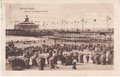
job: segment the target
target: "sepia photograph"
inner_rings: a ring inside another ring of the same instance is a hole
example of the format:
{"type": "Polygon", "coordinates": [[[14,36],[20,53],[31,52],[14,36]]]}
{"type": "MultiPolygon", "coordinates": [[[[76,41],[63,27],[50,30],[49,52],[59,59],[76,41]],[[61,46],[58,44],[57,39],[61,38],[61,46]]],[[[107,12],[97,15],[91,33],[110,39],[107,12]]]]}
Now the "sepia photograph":
{"type": "Polygon", "coordinates": [[[114,39],[115,31],[115,19],[115,7],[113,3],[108,1],[109,2],[104,2],[104,0],[90,0],[94,2],[90,2],[85,0],[86,2],[80,0],[76,0],[76,2],[69,0],[57,2],[57,0],[50,2],[47,0],[49,2],[29,3],[13,3],[15,2],[7,3],[5,5],[5,39],[5,52],[4,56],[5,62],[5,71],[28,71],[26,72],[33,71],[71,71],[75,70],[79,72],[80,71],[114,71],[115,63],[115,47],[114,49],[115,43],[114,44],[115,37],[114,39]]]}

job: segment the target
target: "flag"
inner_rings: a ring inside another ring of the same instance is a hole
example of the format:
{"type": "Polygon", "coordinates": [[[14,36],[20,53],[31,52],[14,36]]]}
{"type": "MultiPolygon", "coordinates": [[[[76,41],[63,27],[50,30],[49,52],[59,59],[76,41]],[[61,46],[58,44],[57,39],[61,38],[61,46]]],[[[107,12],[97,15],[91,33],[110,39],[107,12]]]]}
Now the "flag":
{"type": "Polygon", "coordinates": [[[84,19],[82,17],[82,22],[84,22],[84,19]]]}
{"type": "Polygon", "coordinates": [[[87,21],[84,22],[87,23],[87,21]]]}
{"type": "Polygon", "coordinates": [[[96,22],[96,19],[94,19],[94,22],[96,22]]]}
{"type": "Polygon", "coordinates": [[[111,20],[111,18],[107,16],[107,21],[110,20],[111,20]]]}
{"type": "Polygon", "coordinates": [[[45,22],[43,22],[43,25],[45,25],[45,22]]]}
{"type": "Polygon", "coordinates": [[[73,22],[76,23],[76,21],[73,22]]]}
{"type": "Polygon", "coordinates": [[[109,19],[110,20],[111,20],[110,16],[109,19]]]}

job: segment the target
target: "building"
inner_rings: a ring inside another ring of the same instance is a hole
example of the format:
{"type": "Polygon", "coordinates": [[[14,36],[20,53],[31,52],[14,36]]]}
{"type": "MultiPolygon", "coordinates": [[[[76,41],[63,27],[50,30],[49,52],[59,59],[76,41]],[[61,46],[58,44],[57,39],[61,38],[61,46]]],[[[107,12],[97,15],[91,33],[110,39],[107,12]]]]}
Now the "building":
{"type": "Polygon", "coordinates": [[[25,21],[18,24],[15,24],[14,27],[15,30],[22,30],[29,31],[38,30],[39,29],[39,25],[34,24],[34,23],[29,21],[29,17],[26,15],[25,21]]]}

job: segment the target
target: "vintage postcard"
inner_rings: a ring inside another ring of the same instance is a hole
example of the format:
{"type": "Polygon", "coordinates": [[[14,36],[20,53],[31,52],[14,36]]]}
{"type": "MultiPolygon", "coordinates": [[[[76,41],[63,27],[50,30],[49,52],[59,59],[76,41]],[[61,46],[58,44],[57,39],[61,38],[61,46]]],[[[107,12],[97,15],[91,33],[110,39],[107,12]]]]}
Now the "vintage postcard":
{"type": "Polygon", "coordinates": [[[119,51],[118,50],[118,40],[117,42],[118,36],[118,0],[28,0],[30,1],[24,0],[4,0],[2,3],[2,23],[1,30],[2,34],[1,51],[2,58],[1,62],[2,68],[2,74],[5,75],[24,75],[22,76],[29,75],[34,76],[39,75],[40,76],[46,75],[51,76],[49,75],[59,76],[63,75],[67,76],[92,75],[99,75],[103,76],[108,75],[118,75],[118,58],[120,55],[118,55],[119,51]]]}

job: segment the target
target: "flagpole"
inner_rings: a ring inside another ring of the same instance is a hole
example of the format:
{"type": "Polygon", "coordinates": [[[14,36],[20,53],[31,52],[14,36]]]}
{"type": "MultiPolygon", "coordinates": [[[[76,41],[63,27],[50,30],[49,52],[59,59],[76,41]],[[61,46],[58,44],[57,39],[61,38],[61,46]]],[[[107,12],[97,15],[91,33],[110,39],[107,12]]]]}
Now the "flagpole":
{"type": "Polygon", "coordinates": [[[107,16],[107,20],[106,18],[107,23],[107,27],[109,30],[109,20],[111,20],[111,18],[107,16]]]}
{"type": "MultiPolygon", "coordinates": [[[[95,23],[94,25],[94,33],[96,30],[95,29],[95,23]]],[[[96,19],[94,19],[94,24],[95,22],[96,24],[96,19]]]]}
{"type": "Polygon", "coordinates": [[[82,17],[82,19],[82,33],[83,31],[83,23],[84,21],[82,17]]]}
{"type": "Polygon", "coordinates": [[[107,29],[109,29],[108,24],[108,15],[106,21],[107,19],[107,29]]]}

